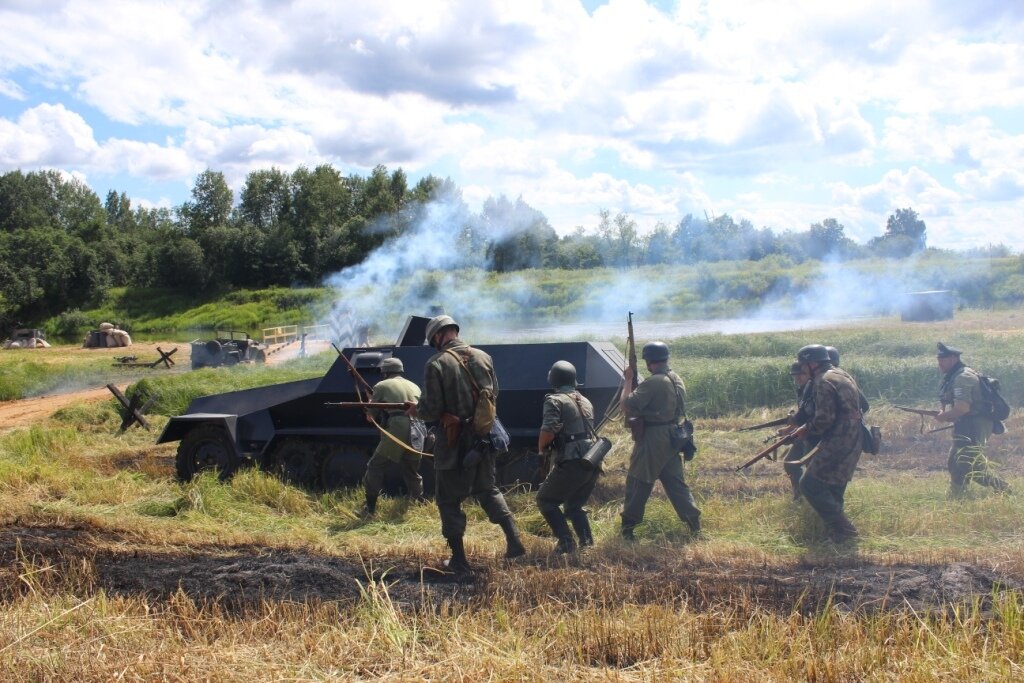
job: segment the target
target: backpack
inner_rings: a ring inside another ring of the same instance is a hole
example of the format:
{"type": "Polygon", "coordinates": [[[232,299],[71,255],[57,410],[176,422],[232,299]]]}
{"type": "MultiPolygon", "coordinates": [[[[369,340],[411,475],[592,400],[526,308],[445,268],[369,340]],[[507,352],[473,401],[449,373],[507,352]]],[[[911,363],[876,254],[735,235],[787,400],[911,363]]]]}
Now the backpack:
{"type": "Polygon", "coordinates": [[[983,375],[979,375],[982,400],[987,409],[985,412],[986,416],[990,416],[994,421],[1002,421],[1008,419],[1010,412],[1010,407],[1000,393],[1000,384],[998,379],[988,377],[983,375]]]}
{"type": "Polygon", "coordinates": [[[464,370],[473,387],[474,411],[472,418],[472,424],[475,435],[480,438],[487,437],[491,432],[497,418],[496,405],[496,398],[491,387],[480,388],[469,367],[464,359],[452,349],[446,350],[456,359],[464,370]]]}

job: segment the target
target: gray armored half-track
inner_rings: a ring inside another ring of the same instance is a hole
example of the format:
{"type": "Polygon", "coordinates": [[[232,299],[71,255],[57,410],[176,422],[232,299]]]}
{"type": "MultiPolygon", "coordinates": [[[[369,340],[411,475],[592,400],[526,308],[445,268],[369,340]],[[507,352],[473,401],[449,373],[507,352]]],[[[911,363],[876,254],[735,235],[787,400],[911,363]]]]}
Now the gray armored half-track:
{"type": "MultiPolygon", "coordinates": [[[[176,461],[178,478],[189,481],[200,470],[216,468],[226,477],[245,464],[255,464],[308,488],[327,489],[357,484],[380,437],[361,412],[324,405],[329,402],[358,401],[354,381],[345,362],[340,357],[322,378],[297,381],[194,399],[185,414],[170,419],[157,443],[180,441],[176,461]]],[[[511,450],[498,461],[500,483],[536,483],[539,458],[528,451],[535,449],[544,398],[550,390],[546,383],[547,371],[556,360],[568,360],[576,366],[582,393],[592,401],[598,422],[615,399],[621,385],[624,357],[613,344],[605,342],[569,342],[561,343],[504,344],[479,346],[492,357],[499,382],[498,414],[513,440],[511,450]]],[[[383,359],[394,357],[402,359],[407,379],[420,384],[424,366],[434,352],[424,341],[427,318],[410,316],[395,346],[346,348],[342,352],[372,386],[382,378],[379,368],[383,359]]],[[[428,491],[432,489],[433,473],[431,460],[425,459],[421,469],[428,491]]],[[[397,469],[385,484],[393,492],[401,489],[397,469]]]]}

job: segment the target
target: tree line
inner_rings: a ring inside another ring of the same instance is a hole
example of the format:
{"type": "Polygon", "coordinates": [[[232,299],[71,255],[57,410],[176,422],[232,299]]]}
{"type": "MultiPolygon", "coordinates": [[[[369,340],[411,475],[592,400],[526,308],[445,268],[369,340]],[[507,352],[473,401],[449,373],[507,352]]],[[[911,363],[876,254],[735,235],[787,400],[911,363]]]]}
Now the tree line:
{"type": "Polygon", "coordinates": [[[274,168],[250,172],[237,198],[221,172],[206,170],[196,177],[190,200],[175,208],[134,207],[126,193],[110,190],[103,201],[84,182],[54,170],[8,172],[0,177],[0,322],[5,326],[39,320],[73,308],[87,308],[99,301],[109,287],[159,287],[194,295],[237,289],[320,284],[326,276],[363,261],[374,250],[416,228],[434,201],[448,204],[452,246],[474,256],[473,265],[502,272],[533,268],[578,269],[763,258],[778,253],[799,261],[835,256],[846,259],[880,255],[898,258],[926,248],[926,225],[911,208],[897,210],[889,217],[884,233],[863,246],[848,238],[841,223],[830,217],[802,231],[777,232],[723,215],[711,218],[686,215],[674,225],[659,224],[651,233],[641,234],[631,216],[602,211],[598,224],[560,237],[543,214],[519,199],[489,197],[478,214],[468,210],[454,182],[428,175],[411,186],[405,172],[378,166],[366,176],[344,175],[329,164],[287,172],[274,168]]]}

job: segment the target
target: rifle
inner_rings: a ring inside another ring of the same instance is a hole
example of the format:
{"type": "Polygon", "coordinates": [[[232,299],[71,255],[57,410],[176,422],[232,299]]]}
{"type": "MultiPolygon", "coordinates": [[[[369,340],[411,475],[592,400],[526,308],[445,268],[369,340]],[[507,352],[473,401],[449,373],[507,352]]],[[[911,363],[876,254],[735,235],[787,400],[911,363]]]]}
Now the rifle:
{"type": "Polygon", "coordinates": [[[349,402],[343,401],[341,402],[325,402],[324,405],[331,406],[336,406],[342,408],[361,408],[383,410],[405,410],[406,406],[404,403],[372,402],[349,402]]]}
{"type": "MultiPolygon", "coordinates": [[[[921,419],[919,433],[921,434],[925,433],[925,424],[924,417],[936,417],[941,411],[929,409],[921,409],[895,405],[894,408],[907,412],[917,414],[921,416],[921,419]]],[[[941,431],[941,429],[937,430],[931,430],[934,431],[941,431]]]]}
{"type": "MultiPolygon", "coordinates": [[[[630,390],[635,391],[639,384],[637,354],[636,356],[634,329],[632,317],[633,313],[628,311],[627,326],[627,357],[628,367],[632,372],[632,378],[630,390]]],[[[627,417],[626,424],[630,431],[634,442],[639,444],[643,439],[645,426],[642,417],[627,417]]]]}
{"type": "Polygon", "coordinates": [[[799,427],[790,433],[783,436],[759,452],[752,458],[743,464],[736,468],[736,472],[749,467],[759,461],[770,456],[770,455],[783,446],[793,443],[803,437],[807,429],[806,424],[799,427]]]}
{"type": "Polygon", "coordinates": [[[355,389],[360,401],[365,401],[360,389],[360,384],[364,387],[367,394],[367,400],[372,396],[373,390],[347,357],[339,349],[332,341],[332,346],[338,354],[344,361],[348,367],[350,374],[356,382],[355,389]]]}
{"type": "Polygon", "coordinates": [[[791,412],[790,414],[784,417],[758,424],[733,430],[739,432],[753,431],[773,427],[787,425],[792,414],[791,412]]]}

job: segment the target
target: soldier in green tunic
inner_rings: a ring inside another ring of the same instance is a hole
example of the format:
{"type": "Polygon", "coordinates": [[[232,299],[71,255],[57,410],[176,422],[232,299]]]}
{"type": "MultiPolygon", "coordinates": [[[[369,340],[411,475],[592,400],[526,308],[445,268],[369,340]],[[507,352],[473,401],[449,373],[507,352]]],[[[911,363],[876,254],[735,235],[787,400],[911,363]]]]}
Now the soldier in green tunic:
{"type": "MultiPolygon", "coordinates": [[[[423,495],[423,482],[419,471],[421,456],[405,448],[386,436],[381,435],[381,439],[370,460],[363,480],[366,498],[364,514],[372,517],[376,512],[377,500],[382,489],[386,471],[392,462],[397,464],[409,495],[415,499],[421,499],[423,495]]],[[[387,358],[381,364],[380,368],[384,378],[374,386],[372,401],[378,403],[396,403],[417,402],[420,397],[419,387],[402,376],[404,366],[400,358],[387,358]]],[[[401,410],[385,410],[371,409],[367,413],[394,437],[403,443],[411,444],[411,419],[401,410]]]]}
{"type": "Polygon", "coordinates": [[[436,499],[441,520],[442,532],[452,552],[447,568],[458,573],[472,571],[465,553],[463,539],[466,527],[466,517],[461,506],[466,497],[474,497],[487,514],[489,520],[502,528],[507,542],[505,557],[511,559],[525,554],[513,517],[496,483],[495,453],[487,448],[476,450],[477,438],[472,430],[477,390],[490,389],[497,398],[498,383],[490,356],[459,339],[459,326],[450,316],[440,315],[430,320],[426,328],[426,339],[437,352],[426,364],[422,395],[417,404],[410,405],[407,415],[420,417],[423,421],[440,423],[434,449],[434,464],[436,475],[436,499]],[[474,452],[482,456],[478,458],[466,457],[474,452]]]}
{"type": "Polygon", "coordinates": [[[953,423],[953,441],[947,464],[951,479],[951,496],[960,497],[965,493],[968,482],[973,481],[1002,493],[1009,490],[1008,484],[992,472],[984,452],[988,439],[992,432],[993,422],[991,415],[986,415],[981,392],[981,384],[978,373],[961,362],[961,350],[938,342],[937,347],[938,370],[944,374],[939,396],[942,409],[935,419],[939,421],[953,423]]]}
{"type": "Polygon", "coordinates": [[[861,393],[854,379],[846,372],[833,366],[826,347],[815,344],[802,347],[796,357],[811,377],[813,413],[807,424],[806,439],[818,439],[817,450],[808,464],[800,482],[801,491],[808,502],[824,521],[829,538],[838,543],[854,540],[859,532],[845,515],[845,491],[852,477],[862,451],[862,426],[861,393]]]}
{"type": "Polygon", "coordinates": [[[621,411],[629,418],[640,418],[643,422],[643,435],[635,444],[630,457],[622,519],[622,537],[633,541],[635,527],[641,523],[655,481],[661,481],[667,496],[680,519],[685,522],[695,535],[701,530],[700,512],[684,479],[682,459],[678,448],[673,446],[671,436],[674,428],[685,416],[685,387],[682,378],[668,367],[669,349],[663,342],[650,342],[643,347],[642,356],[651,374],[631,394],[632,370],[627,367],[620,402],[621,411]]]}
{"type": "Polygon", "coordinates": [[[593,538],[587,512],[583,507],[593,491],[599,474],[598,470],[584,467],[581,458],[594,443],[594,412],[591,402],[577,391],[577,375],[575,367],[567,361],[556,361],[548,372],[548,383],[556,390],[545,397],[541,427],[538,439],[538,452],[542,453],[549,448],[550,470],[537,494],[538,507],[557,539],[556,552],[561,554],[574,552],[577,548],[577,542],[569,528],[571,522],[579,541],[579,546],[593,546],[593,538]]]}

